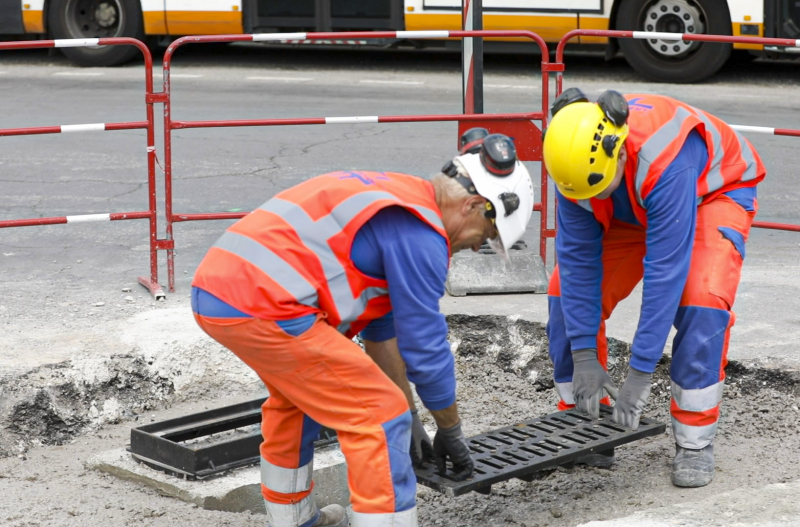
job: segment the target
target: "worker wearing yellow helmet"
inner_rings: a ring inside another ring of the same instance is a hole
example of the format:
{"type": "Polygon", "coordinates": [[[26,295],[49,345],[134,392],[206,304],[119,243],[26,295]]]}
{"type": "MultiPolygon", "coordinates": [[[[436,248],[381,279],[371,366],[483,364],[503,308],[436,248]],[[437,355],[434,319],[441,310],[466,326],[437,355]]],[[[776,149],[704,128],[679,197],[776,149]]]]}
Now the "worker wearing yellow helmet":
{"type": "MultiPolygon", "coordinates": [[[[549,285],[549,319],[547,329],[560,410],[574,406],[596,418],[605,392],[616,399],[612,418],[622,426],[637,428],[671,325],[676,327],[670,372],[672,394],[671,411],[676,450],[671,478],[675,486],[700,487],[712,482],[714,468],[713,447],[723,389],[729,334],[736,317],[731,310],[739,281],[750,226],[757,209],[756,186],[765,176],[766,171],[752,145],[723,121],[703,111],[669,97],[654,95],[624,95],[608,90],[594,103],[576,88],[568,89],[555,101],[543,145],[544,165],[558,189],[556,252],[559,259],[549,285]],[[644,282],[642,305],[627,376],[619,391],[608,375],[605,323],[618,302],[627,297],[642,278],[644,282]]],[[[613,451],[583,460],[599,467],[614,462],[613,451]]]]}

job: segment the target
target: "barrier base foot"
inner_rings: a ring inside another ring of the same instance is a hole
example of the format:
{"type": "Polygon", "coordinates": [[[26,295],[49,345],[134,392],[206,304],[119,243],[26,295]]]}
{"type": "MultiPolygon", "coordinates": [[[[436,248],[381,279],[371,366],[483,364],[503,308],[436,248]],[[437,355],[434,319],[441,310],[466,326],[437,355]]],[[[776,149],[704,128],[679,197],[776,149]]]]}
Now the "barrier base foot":
{"type": "Polygon", "coordinates": [[[138,277],[138,283],[147,288],[154,300],[166,300],[166,295],[163,290],[159,283],[154,281],[147,277],[138,277]]]}

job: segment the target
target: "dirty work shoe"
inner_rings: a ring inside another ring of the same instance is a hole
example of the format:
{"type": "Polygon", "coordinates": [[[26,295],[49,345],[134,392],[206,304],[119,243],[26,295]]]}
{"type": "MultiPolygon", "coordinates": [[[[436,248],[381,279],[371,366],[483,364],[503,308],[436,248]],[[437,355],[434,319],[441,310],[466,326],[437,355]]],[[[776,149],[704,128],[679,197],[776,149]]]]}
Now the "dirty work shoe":
{"type": "Polygon", "coordinates": [[[708,485],[713,479],[715,463],[714,461],[713,444],[710,444],[701,450],[686,449],[676,444],[676,455],[673,462],[672,481],[675,486],[693,488],[708,485]]]}
{"type": "Polygon", "coordinates": [[[610,449],[610,450],[588,454],[574,461],[576,465],[585,465],[598,468],[610,468],[615,462],[615,456],[614,449],[610,449]]]}
{"type": "Polygon", "coordinates": [[[320,509],[320,515],[317,521],[313,525],[312,527],[347,527],[349,524],[349,519],[345,508],[337,504],[332,504],[320,509]]]}

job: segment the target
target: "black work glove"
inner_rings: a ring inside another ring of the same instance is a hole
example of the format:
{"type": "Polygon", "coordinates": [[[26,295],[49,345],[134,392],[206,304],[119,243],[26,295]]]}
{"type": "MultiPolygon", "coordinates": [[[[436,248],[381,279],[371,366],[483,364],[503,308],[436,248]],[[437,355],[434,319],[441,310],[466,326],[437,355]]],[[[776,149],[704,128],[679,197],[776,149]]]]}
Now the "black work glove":
{"type": "Polygon", "coordinates": [[[652,374],[639,371],[634,368],[629,368],[629,373],[621,389],[613,411],[612,421],[637,431],[639,425],[640,417],[650,395],[652,378],[652,374]]]}
{"type": "Polygon", "coordinates": [[[410,451],[412,463],[416,468],[421,468],[427,463],[433,461],[433,446],[425,428],[424,428],[418,415],[418,409],[411,410],[412,418],[412,433],[410,451]]]}
{"type": "Polygon", "coordinates": [[[618,391],[608,374],[599,363],[596,349],[583,349],[572,352],[574,368],[573,375],[573,392],[577,409],[589,415],[594,419],[599,418],[599,409],[600,401],[603,397],[603,389],[614,399],[617,399],[618,391]]]}
{"type": "Polygon", "coordinates": [[[434,457],[439,475],[448,477],[456,481],[462,481],[472,476],[474,469],[474,464],[460,422],[456,425],[448,429],[439,428],[435,436],[433,444],[434,457]],[[446,463],[448,456],[453,464],[453,473],[448,475],[446,463]]]}

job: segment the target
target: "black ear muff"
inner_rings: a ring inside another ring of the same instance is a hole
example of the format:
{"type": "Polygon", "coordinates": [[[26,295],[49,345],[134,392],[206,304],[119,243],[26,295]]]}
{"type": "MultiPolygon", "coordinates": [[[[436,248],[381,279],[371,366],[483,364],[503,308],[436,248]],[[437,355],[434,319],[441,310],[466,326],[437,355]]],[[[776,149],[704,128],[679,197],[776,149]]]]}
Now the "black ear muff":
{"type": "Polygon", "coordinates": [[[588,99],[584,93],[578,88],[573,87],[566,90],[555,100],[551,107],[551,115],[554,116],[564,107],[577,102],[588,102],[588,99]]]}
{"type": "Polygon", "coordinates": [[[454,162],[450,160],[442,167],[442,172],[450,177],[454,177],[458,175],[458,170],[454,162]]]}
{"type": "Polygon", "coordinates": [[[459,150],[461,155],[470,154],[475,154],[479,152],[484,139],[489,135],[488,129],[477,127],[468,130],[461,135],[459,145],[459,150]]]}
{"type": "Polygon", "coordinates": [[[480,159],[484,167],[492,174],[496,176],[503,177],[510,175],[514,171],[517,159],[515,147],[513,143],[507,136],[500,134],[492,134],[484,139],[480,152],[480,159]]]}
{"type": "Polygon", "coordinates": [[[629,109],[628,104],[623,95],[616,91],[612,90],[607,90],[598,98],[597,102],[600,107],[608,119],[613,122],[615,126],[620,127],[626,124],[629,116],[629,109]]]}
{"type": "Polygon", "coordinates": [[[591,173],[588,178],[588,182],[589,186],[594,186],[601,182],[604,178],[604,174],[595,173],[591,173]]]}

